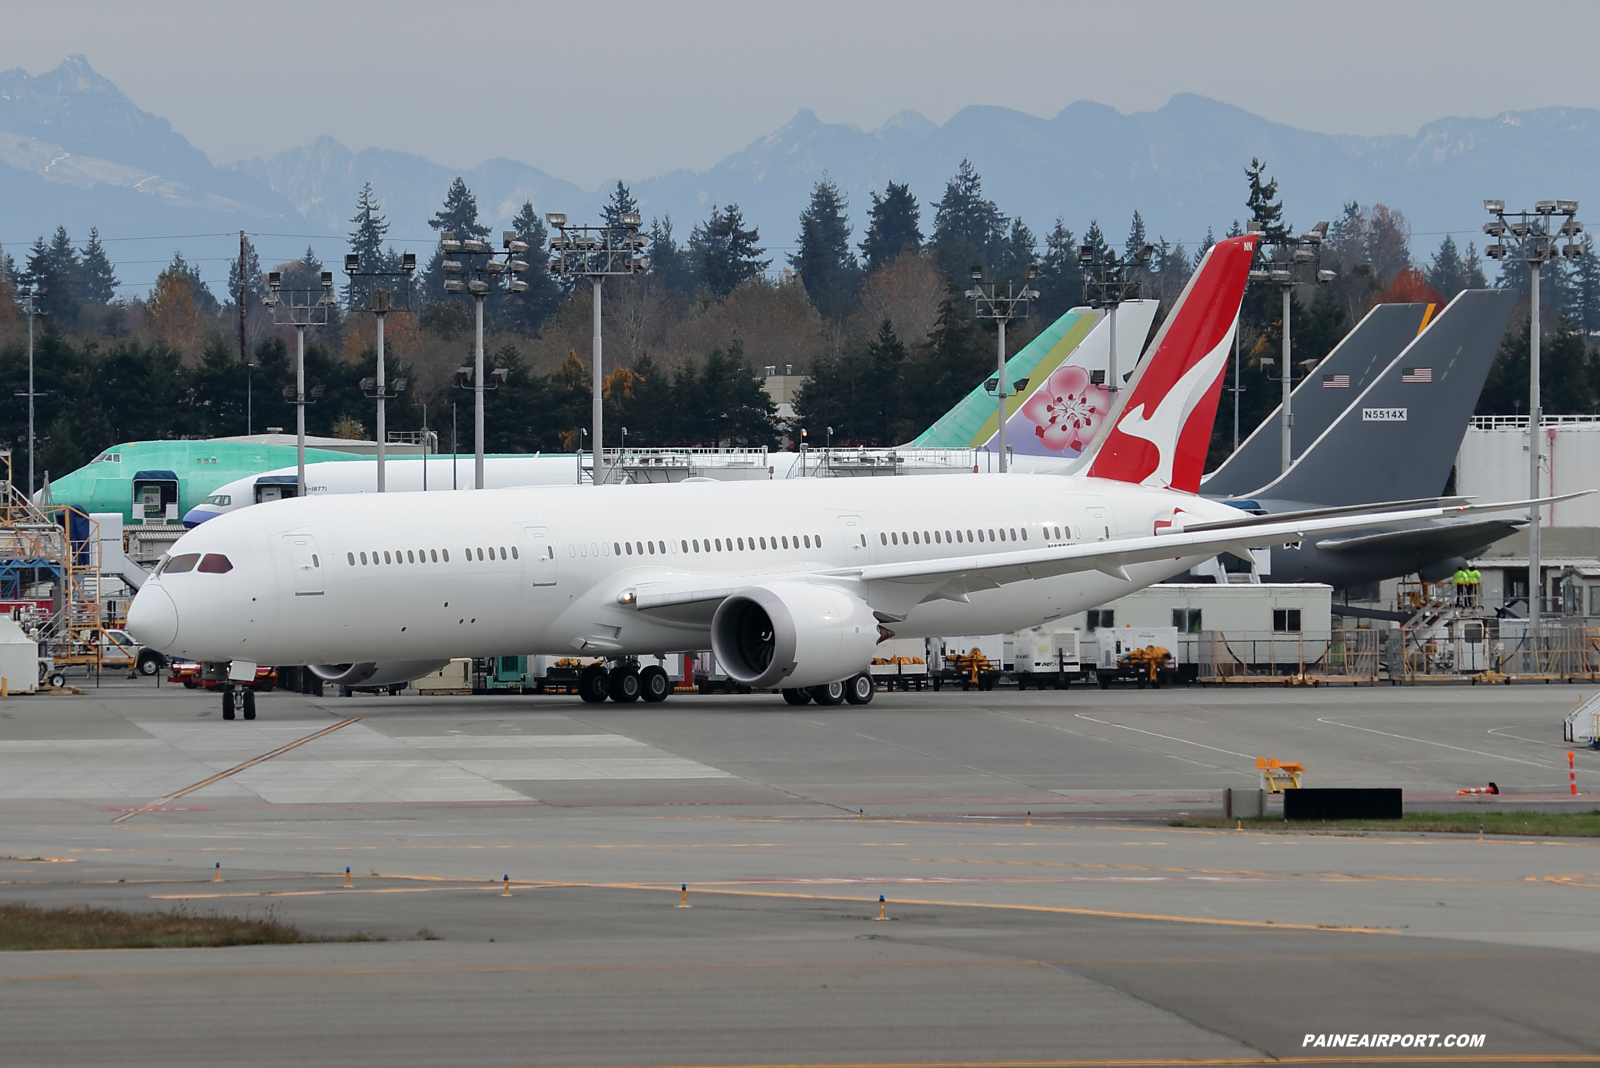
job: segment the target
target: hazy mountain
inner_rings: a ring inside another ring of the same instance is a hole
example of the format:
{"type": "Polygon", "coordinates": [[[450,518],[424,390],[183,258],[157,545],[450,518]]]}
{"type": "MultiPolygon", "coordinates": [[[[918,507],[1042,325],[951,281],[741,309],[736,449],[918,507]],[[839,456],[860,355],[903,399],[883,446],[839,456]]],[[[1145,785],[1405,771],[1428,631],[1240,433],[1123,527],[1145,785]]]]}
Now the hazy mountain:
{"type": "MultiPolygon", "coordinates": [[[[1477,231],[1485,196],[1530,205],[1535,198],[1576,197],[1600,212],[1593,176],[1600,173],[1600,110],[1549,108],[1482,119],[1442,118],[1411,136],[1363,137],[1323,135],[1270,122],[1236,107],[1184,93],[1154,111],[1123,115],[1103,105],[1079,101],[1048,120],[997,107],[967,107],[940,126],[909,111],[870,131],[823,122],[809,110],[702,173],[675,171],[632,183],[646,217],[672,214],[680,241],[718,204],[739,203],[781,263],[813,183],[828,174],[846,192],[859,231],[873,192],[891,180],[908,182],[924,206],[923,231],[932,231],[932,207],[962,159],[971,158],[1001,211],[1022,217],[1041,238],[1059,214],[1078,234],[1094,218],[1119,242],[1136,208],[1152,234],[1192,243],[1243,216],[1244,164],[1259,156],[1277,178],[1290,220],[1300,228],[1335,216],[1347,200],[1398,206],[1414,224],[1414,251],[1423,256],[1437,246],[1442,231],[1477,231]]],[[[266,158],[217,167],[164,120],[140,109],[77,55],[37,78],[18,70],[0,73],[0,240],[19,257],[30,239],[64,223],[79,242],[93,224],[108,238],[243,230],[343,237],[362,182],[372,181],[397,243],[421,252],[434,238],[425,223],[458,173],[476,193],[486,223],[503,226],[526,198],[541,211],[565,210],[575,219],[595,218],[609,188],[587,191],[528,164],[498,158],[464,170],[381,148],[352,152],[330,137],[266,158]]]]}

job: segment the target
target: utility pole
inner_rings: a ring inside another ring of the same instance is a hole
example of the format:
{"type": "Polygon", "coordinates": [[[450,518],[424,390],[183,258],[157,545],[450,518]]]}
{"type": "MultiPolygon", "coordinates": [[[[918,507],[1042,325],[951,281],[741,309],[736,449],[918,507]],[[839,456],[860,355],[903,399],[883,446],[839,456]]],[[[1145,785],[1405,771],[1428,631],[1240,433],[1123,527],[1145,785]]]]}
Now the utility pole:
{"type": "Polygon", "coordinates": [[[20,310],[28,316],[28,356],[27,389],[25,395],[28,401],[28,485],[27,496],[31,501],[35,486],[35,398],[42,395],[35,390],[34,371],[34,318],[46,314],[40,303],[47,293],[39,284],[21,287],[18,293],[20,310]]]}
{"type": "Polygon", "coordinates": [[[247,350],[246,315],[247,285],[246,263],[247,259],[247,245],[245,232],[240,230],[240,251],[238,263],[239,285],[238,299],[239,313],[239,344],[241,363],[247,370],[247,436],[252,432],[253,383],[247,350]]]}
{"type": "MultiPolygon", "coordinates": [[[[1281,470],[1286,472],[1293,462],[1292,437],[1293,418],[1291,397],[1293,386],[1291,319],[1293,286],[1311,284],[1327,284],[1335,278],[1334,272],[1318,269],[1320,250],[1329,226],[1329,222],[1320,222],[1299,237],[1285,239],[1277,248],[1277,253],[1287,254],[1287,258],[1267,261],[1249,272],[1249,282],[1276,284],[1281,290],[1282,362],[1280,414],[1281,440],[1281,470]],[[1305,269],[1312,273],[1305,277],[1305,269]]],[[[1309,373],[1318,361],[1310,359],[1301,361],[1305,373],[1309,373]]],[[[1259,224],[1252,220],[1246,229],[1250,232],[1259,232],[1259,224]]],[[[1274,363],[1273,358],[1262,358],[1263,371],[1274,363]]]]}
{"type": "MultiPolygon", "coordinates": [[[[458,240],[454,231],[441,231],[440,248],[448,256],[461,256],[443,260],[442,267],[446,274],[468,276],[465,281],[457,277],[448,278],[443,285],[446,293],[467,293],[473,298],[475,307],[475,342],[473,367],[457,370],[458,385],[465,385],[461,380],[464,374],[469,376],[474,395],[475,441],[475,489],[485,488],[485,448],[484,397],[486,391],[483,350],[485,301],[493,286],[494,279],[501,275],[509,275],[507,290],[512,293],[524,293],[529,286],[519,276],[528,270],[528,263],[520,258],[530,247],[513,231],[501,232],[505,259],[499,259],[488,242],[470,235],[458,240]]],[[[494,373],[500,383],[505,382],[509,372],[497,368],[494,373]]]]}
{"type": "Polygon", "coordinates": [[[310,326],[328,324],[330,310],[337,305],[331,272],[320,273],[320,290],[283,290],[281,273],[275,271],[268,274],[268,291],[263,298],[264,304],[272,310],[275,323],[294,325],[297,338],[296,386],[284,388],[284,395],[296,408],[297,436],[297,475],[296,496],[308,494],[305,472],[305,406],[322,396],[325,387],[317,386],[308,397],[305,387],[304,359],[305,349],[305,330],[310,326]]]}
{"type": "Polygon", "coordinates": [[[1496,240],[1485,247],[1485,255],[1497,260],[1511,259],[1525,263],[1530,270],[1530,297],[1529,466],[1530,492],[1528,618],[1530,627],[1540,626],[1544,593],[1542,574],[1540,484],[1542,406],[1540,384],[1541,367],[1540,276],[1542,263],[1564,257],[1573,261],[1582,257],[1582,246],[1577,242],[1584,225],[1575,218],[1579,206],[1576,200],[1537,201],[1533,212],[1506,212],[1504,200],[1484,200],[1484,209],[1495,217],[1482,230],[1496,240]],[[1565,238],[1565,244],[1557,247],[1557,238],[1565,238]]]}
{"type": "Polygon", "coordinates": [[[1109,349],[1108,367],[1105,385],[1114,407],[1122,378],[1118,375],[1117,352],[1117,312],[1121,303],[1139,298],[1142,286],[1137,276],[1129,277],[1129,270],[1149,265],[1154,252],[1153,245],[1146,244],[1139,247],[1131,257],[1118,257],[1114,251],[1107,250],[1099,262],[1095,262],[1096,250],[1089,246],[1079,246],[1077,258],[1086,271],[1084,281],[1085,300],[1091,307],[1108,309],[1109,349]]]}
{"type": "Polygon", "coordinates": [[[592,484],[598,486],[605,481],[603,434],[602,285],[605,277],[639,275],[648,269],[650,260],[638,255],[648,240],[637,232],[643,221],[638,213],[629,212],[619,215],[617,225],[586,226],[568,225],[566,213],[548,213],[545,220],[555,232],[550,239],[551,262],[549,268],[553,275],[586,275],[592,280],[592,436],[594,443],[592,484]]]}
{"type": "MultiPolygon", "coordinates": [[[[999,454],[997,471],[1004,474],[1007,470],[1006,412],[1005,401],[1008,394],[1006,378],[1006,323],[1013,318],[1026,319],[1030,313],[1030,301],[1038,298],[1039,294],[1030,284],[1037,276],[1037,267],[1030,264],[1026,272],[1026,281],[1019,290],[1008,282],[983,282],[984,271],[982,265],[973,265],[969,271],[973,284],[963,295],[974,302],[974,319],[991,319],[997,324],[997,374],[984,385],[994,391],[997,399],[998,432],[996,442],[999,454]]],[[[1026,388],[1027,380],[1023,379],[1013,384],[1012,394],[1026,388]]],[[[831,453],[831,427],[829,427],[829,441],[831,453]]]]}
{"type": "MultiPolygon", "coordinates": [[[[377,402],[375,431],[377,493],[386,492],[386,401],[404,395],[408,380],[402,378],[395,380],[393,394],[386,391],[385,316],[395,308],[394,293],[387,287],[357,290],[355,278],[399,279],[406,286],[405,308],[410,306],[410,279],[416,268],[416,255],[407,251],[401,255],[401,271],[372,270],[363,272],[359,254],[346,254],[345,270],[350,279],[348,295],[352,311],[356,310],[358,291],[365,309],[375,315],[376,337],[376,374],[374,378],[363,378],[360,384],[365,395],[377,402]]],[[[424,490],[426,486],[426,448],[424,448],[424,490]]]]}

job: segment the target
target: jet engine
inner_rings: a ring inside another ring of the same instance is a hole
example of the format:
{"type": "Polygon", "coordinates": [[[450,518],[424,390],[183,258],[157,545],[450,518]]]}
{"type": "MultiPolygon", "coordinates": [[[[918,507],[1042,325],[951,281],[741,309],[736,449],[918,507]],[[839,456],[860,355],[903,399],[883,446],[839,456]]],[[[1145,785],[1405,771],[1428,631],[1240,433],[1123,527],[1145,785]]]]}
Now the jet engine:
{"type": "Polygon", "coordinates": [[[439,670],[447,664],[449,660],[404,660],[345,664],[308,664],[308,669],[325,682],[341,686],[387,686],[408,682],[439,670]]]}
{"type": "Polygon", "coordinates": [[[711,627],[711,643],[719,665],[737,682],[757,688],[801,688],[844,680],[867,668],[881,630],[871,608],[857,596],[835,586],[803,583],[776,583],[765,586],[751,587],[725,598],[716,610],[711,627]]]}

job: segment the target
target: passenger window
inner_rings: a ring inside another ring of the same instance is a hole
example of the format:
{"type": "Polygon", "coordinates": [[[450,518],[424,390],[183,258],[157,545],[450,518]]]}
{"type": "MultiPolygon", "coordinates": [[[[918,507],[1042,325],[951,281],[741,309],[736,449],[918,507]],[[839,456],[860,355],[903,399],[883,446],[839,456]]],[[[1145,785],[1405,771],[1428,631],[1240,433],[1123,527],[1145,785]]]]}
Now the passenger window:
{"type": "Polygon", "coordinates": [[[655,542],[647,543],[648,550],[651,555],[655,554],[656,549],[655,542]]]}
{"type": "MultiPolygon", "coordinates": [[[[500,550],[500,559],[504,560],[508,559],[507,547],[501,545],[500,550]]],[[[598,551],[596,551],[596,555],[598,555],[598,551]]]]}
{"type": "Polygon", "coordinates": [[[955,540],[957,543],[961,543],[963,539],[961,530],[955,530],[955,540]]]}
{"type": "MultiPolygon", "coordinates": [[[[880,540],[883,545],[888,545],[888,539],[887,535],[880,531],[880,540]]],[[[785,543],[784,547],[787,548],[787,540],[785,537],[785,543]]]]}
{"type": "Polygon", "coordinates": [[[764,550],[767,548],[766,538],[762,536],[759,540],[760,544],[760,548],[764,550]]]}
{"type": "Polygon", "coordinates": [[[817,549],[822,547],[822,540],[819,534],[815,539],[817,549]]]}
{"type": "Polygon", "coordinates": [[[661,554],[665,555],[667,552],[667,546],[666,542],[662,541],[658,543],[661,554]]]}
{"type": "MultiPolygon", "coordinates": [[[[313,566],[316,568],[320,568],[320,560],[318,554],[312,553],[313,566]]],[[[201,570],[205,570],[204,565],[207,561],[202,561],[202,566],[201,570]]],[[[231,563],[230,565],[224,570],[231,569],[231,563]]],[[[226,558],[222,557],[223,561],[226,562],[226,558]]],[[[209,560],[209,555],[207,559],[209,560]]]]}
{"type": "Polygon", "coordinates": [[[1027,532],[1025,526],[1021,531],[1021,540],[1026,541],[1027,539],[1027,532]]]}
{"type": "Polygon", "coordinates": [[[722,551],[722,544],[720,538],[714,539],[715,543],[715,548],[718,552],[722,551]]]}
{"type": "MultiPolygon", "coordinates": [[[[198,572],[218,574],[226,573],[232,570],[232,564],[225,555],[213,553],[207,553],[197,567],[198,572]]],[[[321,566],[316,563],[317,557],[313,555],[314,566],[321,566]]]]}
{"type": "Polygon", "coordinates": [[[362,565],[366,565],[369,563],[366,552],[360,552],[360,560],[362,565]]]}
{"type": "Polygon", "coordinates": [[[614,542],[614,555],[623,555],[622,547],[620,542],[614,542]]]}
{"type": "Polygon", "coordinates": [[[966,538],[968,542],[972,542],[974,539],[974,532],[969,528],[966,532],[966,538]]]}
{"type": "Polygon", "coordinates": [[[913,544],[920,544],[920,539],[918,533],[913,531],[912,534],[912,538],[913,544]]]}
{"type": "Polygon", "coordinates": [[[407,561],[409,563],[415,563],[415,557],[413,552],[408,550],[406,553],[407,561]]]}
{"type": "Polygon", "coordinates": [[[482,561],[484,560],[484,553],[482,547],[478,547],[476,550],[476,556],[477,560],[482,561]]]}
{"type": "Polygon", "coordinates": [[[347,552],[347,556],[350,567],[355,565],[355,558],[354,553],[347,552]]]}
{"type": "Polygon", "coordinates": [[[899,537],[897,533],[892,533],[891,536],[894,545],[899,545],[899,537]]]}
{"type": "MultiPolygon", "coordinates": [[[[1018,539],[1017,529],[1011,528],[1009,532],[1010,540],[1014,541],[1018,539]]],[[[1025,540],[1025,530],[1023,540],[1025,540]]]]}
{"type": "Polygon", "coordinates": [[[686,540],[681,540],[681,552],[685,554],[689,553],[689,542],[686,540]]]}
{"type": "Polygon", "coordinates": [[[805,536],[805,547],[810,549],[811,545],[811,541],[810,536],[805,536]]]}
{"type": "MultiPolygon", "coordinates": [[[[437,550],[430,550],[430,556],[431,562],[439,562],[439,555],[437,550]]],[[[515,554],[515,549],[512,550],[515,554]]]]}
{"type": "Polygon", "coordinates": [[[924,544],[932,543],[931,542],[930,536],[928,531],[922,532],[923,540],[924,544]]]}
{"type": "Polygon", "coordinates": [[[626,555],[633,555],[633,547],[632,543],[625,543],[626,547],[626,555]]]}
{"type": "Polygon", "coordinates": [[[992,528],[988,530],[988,537],[991,542],[996,540],[995,532],[992,528]]]}
{"type": "Polygon", "coordinates": [[[191,572],[200,559],[200,554],[194,553],[192,554],[184,554],[171,558],[167,564],[163,573],[167,574],[191,572]]]}
{"type": "Polygon", "coordinates": [[[444,549],[442,552],[443,562],[449,562],[449,558],[448,549],[444,549]]]}

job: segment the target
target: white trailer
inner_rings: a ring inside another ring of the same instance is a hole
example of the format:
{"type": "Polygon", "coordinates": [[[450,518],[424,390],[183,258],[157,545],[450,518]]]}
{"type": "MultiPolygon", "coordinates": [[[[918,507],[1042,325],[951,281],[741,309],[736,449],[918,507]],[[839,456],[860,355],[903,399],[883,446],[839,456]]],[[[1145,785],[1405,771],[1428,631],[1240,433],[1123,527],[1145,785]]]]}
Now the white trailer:
{"type": "Polygon", "coordinates": [[[1061,688],[1080,676],[1081,666],[1078,628],[1048,624],[1019,631],[1012,638],[1013,659],[1010,668],[1020,690],[1029,686],[1061,688]]]}
{"type": "Polygon", "coordinates": [[[1178,676],[1177,652],[1179,635],[1177,627],[1121,627],[1099,627],[1096,632],[1096,676],[1101,688],[1108,688],[1113,681],[1121,679],[1133,681],[1140,689],[1151,683],[1158,687],[1165,681],[1174,681],[1178,676]]]}

